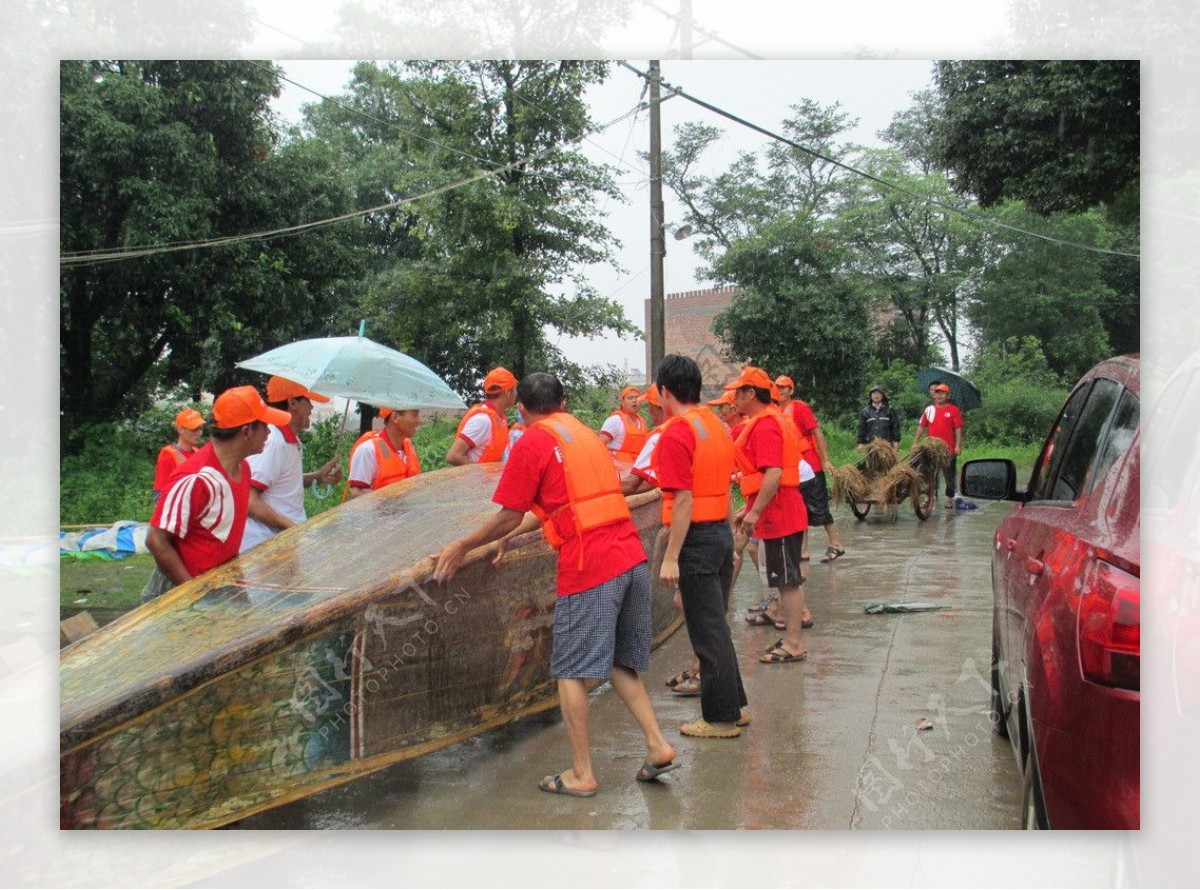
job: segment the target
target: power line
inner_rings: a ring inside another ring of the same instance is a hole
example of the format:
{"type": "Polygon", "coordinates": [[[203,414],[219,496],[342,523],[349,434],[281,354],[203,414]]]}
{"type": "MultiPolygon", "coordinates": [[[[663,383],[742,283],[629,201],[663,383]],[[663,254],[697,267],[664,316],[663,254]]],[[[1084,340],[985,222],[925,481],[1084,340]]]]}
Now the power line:
{"type": "MultiPolygon", "coordinates": [[[[1112,250],[1053,237],[1008,224],[991,217],[920,195],[904,187],[852,166],[801,144],[692,95],[664,81],[662,85],[664,89],[714,113],[827,163],[874,182],[886,188],[906,195],[926,205],[935,207],[986,224],[1059,245],[1101,254],[1140,259],[1140,253],[1112,250]]],[[[650,76],[621,59],[618,63],[647,81],[650,76]]]]}

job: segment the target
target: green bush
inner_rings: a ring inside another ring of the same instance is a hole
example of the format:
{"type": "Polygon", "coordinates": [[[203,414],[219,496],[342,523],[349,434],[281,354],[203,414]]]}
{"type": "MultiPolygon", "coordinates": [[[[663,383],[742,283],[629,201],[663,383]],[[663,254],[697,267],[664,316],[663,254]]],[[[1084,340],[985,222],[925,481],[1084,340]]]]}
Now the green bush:
{"type": "Polygon", "coordinates": [[[967,425],[973,441],[986,441],[1002,445],[1040,447],[1063,404],[1070,388],[1051,372],[1039,345],[1033,337],[1010,339],[1001,344],[994,344],[983,348],[972,363],[972,378],[983,394],[983,406],[970,412],[967,425]]]}

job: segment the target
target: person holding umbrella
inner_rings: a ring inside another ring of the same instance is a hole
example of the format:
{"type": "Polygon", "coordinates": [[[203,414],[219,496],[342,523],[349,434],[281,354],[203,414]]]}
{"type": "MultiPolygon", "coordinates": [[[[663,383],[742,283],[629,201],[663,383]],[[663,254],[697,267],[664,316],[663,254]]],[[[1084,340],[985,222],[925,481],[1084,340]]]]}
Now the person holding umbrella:
{"type": "Polygon", "coordinates": [[[502,461],[508,444],[509,432],[506,413],[516,401],[517,381],[513,374],[503,367],[497,367],[488,373],[483,382],[485,401],[470,408],[461,420],[454,439],[446,455],[446,462],[453,467],[473,463],[502,461]]]}
{"type": "Polygon", "coordinates": [[[310,427],[314,402],[328,403],[330,398],[282,376],[271,376],[266,387],[268,405],[290,415],[290,421],[282,425],[271,425],[265,446],[261,452],[247,458],[252,475],[248,518],[240,553],[307,519],[304,501],[304,489],[315,481],[335,485],[342,477],[336,458],[331,458],[318,470],[308,473],[303,472],[303,446],[298,435],[310,427]]]}
{"type": "Polygon", "coordinates": [[[958,407],[949,401],[950,387],[944,383],[939,383],[933,386],[933,403],[925,408],[920,418],[914,438],[914,446],[926,435],[945,441],[950,454],[949,465],[946,470],[945,507],[950,510],[954,507],[956,491],[956,467],[957,457],[961,452],[963,429],[963,419],[958,407]]]}

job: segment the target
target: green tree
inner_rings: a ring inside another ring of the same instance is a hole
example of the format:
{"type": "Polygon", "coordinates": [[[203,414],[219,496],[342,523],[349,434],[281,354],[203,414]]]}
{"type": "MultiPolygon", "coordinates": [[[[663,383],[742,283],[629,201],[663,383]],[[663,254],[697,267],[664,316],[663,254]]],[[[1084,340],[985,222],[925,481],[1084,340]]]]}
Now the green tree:
{"type": "Polygon", "coordinates": [[[1136,220],[1140,159],[1140,81],[1138,61],[1113,60],[986,61],[944,61],[937,63],[935,78],[944,109],[937,121],[939,159],[953,172],[956,187],[977,197],[984,208],[1017,198],[1038,214],[1082,211],[1101,203],[1113,205],[1117,220],[1136,220]]]}
{"type": "Polygon", "coordinates": [[[772,374],[787,374],[795,380],[799,397],[818,403],[829,412],[850,410],[859,400],[863,374],[871,349],[870,317],[866,299],[842,272],[844,254],[812,218],[799,214],[784,214],[767,224],[757,235],[739,240],[714,264],[717,281],[736,284],[741,290],[731,305],[714,320],[714,331],[726,345],[727,358],[764,367],[772,374]]]}
{"type": "Polygon", "coordinates": [[[191,397],[238,381],[232,362],[280,342],[322,330],[336,294],[331,282],[346,271],[335,231],[265,241],[254,237],[209,249],[161,250],[167,245],[248,234],[326,218],[344,210],[351,194],[338,183],[336,173],[298,146],[280,153],[268,102],[277,92],[277,72],[272,65],[238,61],[70,61],[61,63],[61,248],[66,257],[60,279],[61,393],[71,410],[63,415],[64,440],[70,448],[73,424],[136,416],[157,390],[182,385],[191,397]],[[100,260],[91,251],[125,251],[127,255],[100,260]]]}
{"type": "Polygon", "coordinates": [[[593,127],[582,98],[585,90],[606,76],[605,64],[585,62],[500,61],[496,62],[434,62],[381,66],[365,63],[357,65],[348,97],[312,109],[308,121],[314,133],[353,160],[359,192],[390,200],[414,199],[372,221],[383,256],[358,308],[384,341],[412,354],[439,371],[464,395],[475,392],[485,370],[501,363],[517,373],[544,368],[577,375],[580,370],[556,350],[545,333],[548,328],[568,335],[635,334],[618,303],[600,296],[584,279],[584,266],[611,261],[614,240],[600,218],[597,202],[600,196],[619,197],[609,171],[586,160],[574,145],[593,127]]]}
{"type": "MultiPolygon", "coordinates": [[[[1103,320],[1103,311],[1124,299],[1106,283],[1104,256],[1001,229],[989,236],[991,258],[966,309],[982,346],[1004,343],[1013,338],[1033,337],[1040,345],[1049,368],[1063,380],[1073,380],[1113,350],[1103,320]]],[[[1082,214],[1059,214],[1042,218],[1031,213],[1018,201],[1000,208],[998,218],[1016,228],[1037,230],[1058,239],[1108,249],[1114,241],[1113,230],[1097,210],[1082,214]]]]}

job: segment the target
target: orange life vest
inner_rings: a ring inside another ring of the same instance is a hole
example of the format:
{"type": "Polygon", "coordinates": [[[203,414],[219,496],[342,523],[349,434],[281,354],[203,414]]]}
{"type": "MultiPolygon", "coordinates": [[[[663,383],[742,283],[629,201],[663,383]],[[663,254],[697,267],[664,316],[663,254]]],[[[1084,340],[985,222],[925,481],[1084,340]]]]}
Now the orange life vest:
{"type": "Polygon", "coordinates": [[[558,412],[533,424],[551,435],[557,442],[561,456],[569,502],[549,514],[537,505],[531,509],[542,521],[543,532],[548,543],[558,551],[567,539],[560,534],[554,520],[561,513],[570,509],[575,535],[581,537],[585,531],[629,519],[631,515],[627,502],[620,490],[620,481],[610,453],[595,432],[569,413],[558,412]]]}
{"type": "Polygon", "coordinates": [[[624,425],[625,433],[620,448],[612,451],[613,457],[627,459],[631,461],[636,459],[649,436],[649,431],[644,420],[640,415],[632,419],[624,410],[614,411],[612,416],[619,416],[624,425]]]}
{"type": "MultiPolygon", "coordinates": [[[[349,453],[351,462],[356,448],[370,441],[376,450],[377,472],[371,490],[377,490],[391,483],[419,474],[421,470],[419,458],[410,439],[405,439],[401,445],[406,459],[401,459],[382,430],[372,430],[361,435],[351,448],[349,453]]],[[[343,503],[348,499],[350,486],[347,485],[342,498],[343,503]]]]}
{"type": "Polygon", "coordinates": [[[504,414],[494,409],[487,401],[471,407],[462,418],[455,435],[460,435],[468,421],[477,414],[484,413],[488,414],[492,427],[490,441],[484,448],[478,462],[482,463],[491,462],[501,462],[508,444],[509,430],[507,419],[504,414]]]}
{"type": "Polygon", "coordinates": [[[176,466],[179,466],[196,453],[194,449],[185,453],[175,444],[167,444],[163,450],[168,451],[175,461],[176,466]]]}
{"type": "MultiPolygon", "coordinates": [[[[692,522],[724,520],[729,516],[730,482],[735,463],[735,448],[723,422],[710,411],[696,407],[670,419],[663,426],[664,436],[671,423],[682,422],[690,424],[696,443],[692,472],[692,522]]],[[[662,525],[669,526],[672,521],[675,492],[664,490],[662,494],[662,525]]],[[[656,448],[653,459],[654,472],[657,478],[659,452],[656,448]]]]}
{"type": "Polygon", "coordinates": [[[799,463],[801,458],[801,438],[795,423],[791,417],[782,413],[775,405],[767,407],[745,423],[737,439],[735,453],[737,467],[741,472],[740,485],[743,495],[747,497],[757,493],[762,487],[764,473],[758,470],[745,452],[745,448],[754,426],[766,416],[773,416],[781,429],[783,442],[782,475],[779,486],[798,487],[800,483],[799,463]]]}

